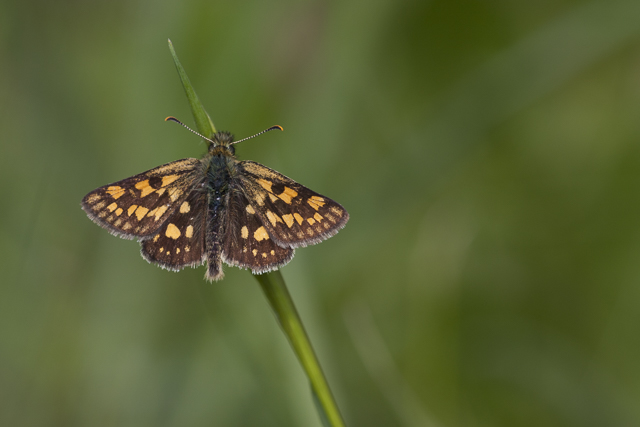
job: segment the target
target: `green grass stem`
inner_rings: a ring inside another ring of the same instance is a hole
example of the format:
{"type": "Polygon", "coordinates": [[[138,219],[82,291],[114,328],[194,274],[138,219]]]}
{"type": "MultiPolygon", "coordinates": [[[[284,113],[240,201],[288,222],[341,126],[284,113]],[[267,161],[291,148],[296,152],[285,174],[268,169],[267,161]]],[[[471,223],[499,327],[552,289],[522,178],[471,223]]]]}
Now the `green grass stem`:
{"type": "Polygon", "coordinates": [[[254,276],[260,284],[267,298],[282,329],[290,343],[309,379],[314,396],[319,404],[319,409],[324,413],[320,414],[324,422],[328,421],[330,427],[344,427],[345,425],[306,332],[287,288],[283,277],[280,271],[276,271],[254,276]]]}
{"type": "MultiPolygon", "coordinates": [[[[344,423],[304,328],[280,271],[276,270],[272,272],[255,276],[262,288],[282,329],[285,334],[310,381],[314,401],[320,413],[321,420],[326,426],[335,427],[344,427],[344,423]]],[[[216,131],[212,121],[199,100],[189,80],[185,71],[179,61],[172,44],[169,39],[169,48],[191,107],[198,131],[204,136],[211,137],[216,131]]]]}

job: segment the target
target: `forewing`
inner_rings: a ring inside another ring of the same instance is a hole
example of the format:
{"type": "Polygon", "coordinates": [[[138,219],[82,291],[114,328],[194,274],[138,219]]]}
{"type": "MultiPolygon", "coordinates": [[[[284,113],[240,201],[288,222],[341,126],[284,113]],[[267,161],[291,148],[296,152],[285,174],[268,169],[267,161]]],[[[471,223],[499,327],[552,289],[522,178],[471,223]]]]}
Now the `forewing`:
{"type": "Polygon", "coordinates": [[[307,188],[276,171],[254,162],[246,161],[239,163],[241,186],[249,202],[252,209],[272,239],[280,246],[293,248],[317,243],[332,236],[344,227],[349,218],[347,211],[338,203],[307,188]]]}
{"type": "Polygon", "coordinates": [[[172,270],[178,270],[186,266],[197,266],[202,264],[204,260],[205,246],[204,239],[206,227],[206,219],[207,197],[205,189],[199,188],[193,190],[181,204],[173,212],[160,227],[156,234],[141,239],[141,254],[149,262],[157,264],[164,268],[172,270]]]}
{"type": "Polygon", "coordinates": [[[90,218],[99,225],[113,234],[129,239],[151,235],[156,232],[169,216],[181,205],[197,182],[200,171],[200,163],[198,159],[189,158],[171,162],[123,180],[99,188],[87,194],[82,201],[82,207],[90,218]]]}
{"type": "Polygon", "coordinates": [[[294,252],[292,248],[279,246],[270,237],[260,218],[256,213],[243,193],[239,188],[232,188],[230,194],[224,233],[222,258],[227,264],[250,269],[256,274],[274,270],[286,264],[292,259],[294,252]]]}

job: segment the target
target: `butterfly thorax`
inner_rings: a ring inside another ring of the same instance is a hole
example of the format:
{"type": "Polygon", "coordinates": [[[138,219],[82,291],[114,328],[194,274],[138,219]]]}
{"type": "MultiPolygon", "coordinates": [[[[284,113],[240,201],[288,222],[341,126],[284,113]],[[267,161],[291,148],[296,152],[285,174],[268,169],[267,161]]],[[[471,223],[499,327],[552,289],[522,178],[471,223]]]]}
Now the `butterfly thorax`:
{"type": "Polygon", "coordinates": [[[235,170],[237,162],[234,156],[226,154],[219,155],[212,155],[208,157],[208,164],[205,164],[206,170],[206,176],[207,186],[209,191],[218,195],[221,195],[227,191],[230,181],[235,174],[235,170]]]}
{"type": "Polygon", "coordinates": [[[231,179],[235,176],[237,160],[236,161],[234,147],[232,146],[233,138],[232,134],[228,132],[216,132],[212,138],[212,142],[209,146],[209,154],[205,157],[206,183],[207,189],[209,193],[209,205],[212,207],[219,207],[228,191],[231,179]]]}
{"type": "Polygon", "coordinates": [[[231,178],[235,175],[235,166],[237,162],[234,155],[235,151],[232,145],[233,137],[229,132],[216,132],[212,138],[212,142],[209,146],[209,152],[204,161],[204,167],[206,171],[206,186],[208,193],[209,205],[215,217],[223,205],[228,192],[231,178]]]}

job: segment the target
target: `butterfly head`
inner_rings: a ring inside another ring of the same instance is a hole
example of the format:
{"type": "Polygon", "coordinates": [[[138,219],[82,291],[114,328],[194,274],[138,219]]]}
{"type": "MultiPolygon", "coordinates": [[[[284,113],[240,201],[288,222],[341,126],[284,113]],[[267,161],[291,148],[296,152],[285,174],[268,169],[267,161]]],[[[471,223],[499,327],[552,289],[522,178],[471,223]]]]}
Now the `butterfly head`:
{"type": "Polygon", "coordinates": [[[205,138],[209,143],[209,153],[215,155],[235,155],[235,150],[232,144],[234,144],[253,138],[269,131],[277,129],[283,130],[281,126],[276,125],[254,135],[235,141],[231,133],[224,131],[215,133],[211,139],[205,138]]]}
{"type": "Polygon", "coordinates": [[[208,149],[209,153],[214,155],[221,154],[228,154],[235,155],[235,149],[232,144],[234,144],[234,140],[233,135],[229,132],[223,131],[215,133],[211,139],[206,139],[209,145],[208,149]]]}

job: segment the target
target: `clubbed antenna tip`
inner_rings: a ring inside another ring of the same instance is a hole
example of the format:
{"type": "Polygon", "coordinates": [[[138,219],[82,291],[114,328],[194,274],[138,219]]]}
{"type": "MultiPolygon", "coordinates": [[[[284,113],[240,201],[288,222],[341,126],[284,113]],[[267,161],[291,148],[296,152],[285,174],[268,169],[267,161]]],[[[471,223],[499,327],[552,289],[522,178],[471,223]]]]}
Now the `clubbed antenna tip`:
{"type": "Polygon", "coordinates": [[[250,139],[263,134],[269,131],[278,129],[282,131],[283,131],[283,128],[281,126],[277,125],[275,125],[256,134],[252,136],[244,138],[240,140],[232,142],[232,144],[234,144],[250,139]]]}

